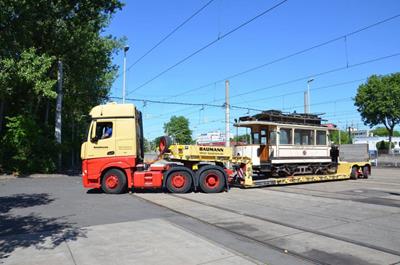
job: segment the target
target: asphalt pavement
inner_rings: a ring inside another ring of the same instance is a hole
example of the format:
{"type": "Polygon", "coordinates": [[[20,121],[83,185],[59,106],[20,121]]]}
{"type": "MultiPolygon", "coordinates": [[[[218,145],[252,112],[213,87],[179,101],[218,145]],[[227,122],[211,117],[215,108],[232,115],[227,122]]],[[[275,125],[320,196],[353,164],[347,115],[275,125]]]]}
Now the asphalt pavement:
{"type": "Polygon", "coordinates": [[[370,179],[342,181],[252,189],[231,189],[228,193],[214,194],[192,193],[180,195],[161,193],[157,191],[117,195],[108,195],[96,190],[86,190],[82,188],[80,177],[59,176],[18,179],[0,179],[0,263],[7,264],[187,264],[400,264],[400,169],[375,169],[370,179]]]}

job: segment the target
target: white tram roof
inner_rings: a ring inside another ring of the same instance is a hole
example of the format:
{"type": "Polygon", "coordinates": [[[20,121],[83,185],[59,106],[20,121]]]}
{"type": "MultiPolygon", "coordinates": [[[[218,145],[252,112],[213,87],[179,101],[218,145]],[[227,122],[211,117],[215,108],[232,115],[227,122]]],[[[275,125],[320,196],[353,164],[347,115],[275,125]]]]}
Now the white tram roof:
{"type": "Polygon", "coordinates": [[[283,113],[282,111],[274,110],[267,110],[257,114],[249,116],[240,117],[238,121],[233,126],[240,127],[246,127],[267,126],[280,127],[299,128],[308,129],[331,130],[336,130],[335,125],[331,124],[322,124],[323,119],[319,115],[321,114],[297,113],[283,113]]]}
{"type": "Polygon", "coordinates": [[[262,126],[268,126],[292,128],[309,129],[330,130],[337,130],[337,128],[331,127],[329,127],[325,125],[307,125],[291,123],[282,123],[267,121],[258,121],[254,120],[252,121],[240,121],[234,124],[235,127],[253,127],[261,125],[262,126]]]}

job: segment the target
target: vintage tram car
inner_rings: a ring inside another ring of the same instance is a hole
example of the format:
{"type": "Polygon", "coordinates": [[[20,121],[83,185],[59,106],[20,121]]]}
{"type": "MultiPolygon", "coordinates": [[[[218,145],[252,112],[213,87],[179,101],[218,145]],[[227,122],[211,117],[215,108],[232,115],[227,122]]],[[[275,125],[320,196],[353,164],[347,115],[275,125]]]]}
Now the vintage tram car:
{"type": "Polygon", "coordinates": [[[336,173],[337,165],[337,157],[332,157],[335,153],[329,140],[329,134],[331,130],[336,130],[335,126],[322,124],[323,120],[319,115],[294,113],[289,114],[274,110],[268,110],[252,116],[240,117],[233,126],[250,128],[251,131],[250,144],[235,146],[235,154],[241,156],[246,156],[252,159],[253,165],[254,177],[264,178],[267,177],[282,177],[298,175],[329,174],[336,173]]]}

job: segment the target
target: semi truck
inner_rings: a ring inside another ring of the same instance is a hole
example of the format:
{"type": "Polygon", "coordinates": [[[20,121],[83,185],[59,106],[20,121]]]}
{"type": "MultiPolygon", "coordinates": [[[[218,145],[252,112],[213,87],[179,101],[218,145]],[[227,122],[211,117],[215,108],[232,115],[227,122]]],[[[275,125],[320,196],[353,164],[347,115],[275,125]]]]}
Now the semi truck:
{"type": "Polygon", "coordinates": [[[247,146],[228,147],[172,144],[168,135],[161,138],[159,146],[159,155],[154,161],[144,162],[143,133],[142,113],[132,104],[122,104],[110,103],[94,107],[90,112],[91,120],[86,140],[81,146],[82,172],[83,187],[88,188],[100,188],[107,193],[116,194],[139,189],[163,189],[173,193],[185,193],[191,191],[201,191],[207,193],[216,193],[228,190],[230,186],[238,186],[243,188],[355,178],[368,176],[372,170],[369,162],[338,162],[329,155],[328,129],[320,124],[307,124],[305,117],[294,125],[290,117],[278,122],[267,115],[270,120],[268,122],[251,118],[244,118],[234,126],[249,126],[252,130],[252,143],[247,146]],[[290,157],[290,148],[295,155],[290,157]],[[314,157],[308,154],[318,154],[319,157],[314,157]]]}

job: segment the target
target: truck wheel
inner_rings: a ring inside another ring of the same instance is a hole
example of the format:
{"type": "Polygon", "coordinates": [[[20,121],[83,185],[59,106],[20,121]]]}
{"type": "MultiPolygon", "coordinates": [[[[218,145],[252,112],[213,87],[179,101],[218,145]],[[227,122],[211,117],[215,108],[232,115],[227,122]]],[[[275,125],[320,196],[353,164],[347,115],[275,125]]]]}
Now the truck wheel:
{"type": "Polygon", "coordinates": [[[351,171],[350,178],[356,180],[358,177],[358,170],[356,166],[353,166],[351,171]]]}
{"type": "Polygon", "coordinates": [[[117,169],[110,169],[103,175],[101,186],[104,192],[110,194],[119,194],[125,192],[127,183],[126,177],[125,175],[121,170],[117,169]]]}
{"type": "Polygon", "coordinates": [[[188,172],[182,171],[176,170],[178,171],[172,171],[172,172],[168,174],[166,184],[167,190],[172,193],[186,193],[191,189],[192,185],[192,178],[188,172]]]}
{"type": "Polygon", "coordinates": [[[362,170],[363,174],[363,178],[367,178],[366,179],[368,178],[370,173],[369,168],[368,166],[364,166],[362,170]]]}
{"type": "Polygon", "coordinates": [[[199,185],[203,192],[208,193],[218,193],[222,191],[224,189],[225,185],[225,179],[224,174],[219,170],[211,167],[208,169],[206,169],[200,172],[199,179],[199,185]]]}

